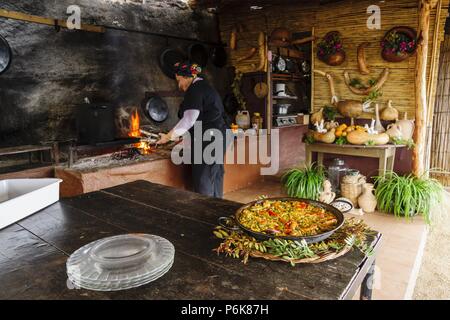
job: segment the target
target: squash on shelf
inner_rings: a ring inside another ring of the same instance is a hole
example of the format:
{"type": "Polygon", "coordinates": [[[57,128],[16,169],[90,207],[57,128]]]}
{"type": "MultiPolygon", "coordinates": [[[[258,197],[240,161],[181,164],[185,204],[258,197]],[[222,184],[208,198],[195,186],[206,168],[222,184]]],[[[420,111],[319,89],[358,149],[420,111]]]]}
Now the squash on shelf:
{"type": "Polygon", "coordinates": [[[335,130],[333,127],[330,131],[323,133],[321,133],[317,131],[310,130],[310,134],[314,139],[316,141],[325,143],[330,144],[334,142],[336,138],[335,131],[335,130]]]}
{"type": "Polygon", "coordinates": [[[358,145],[362,145],[372,143],[375,145],[383,145],[388,143],[390,139],[389,135],[385,133],[371,134],[367,132],[359,130],[355,130],[347,133],[347,141],[351,144],[358,145]]]}

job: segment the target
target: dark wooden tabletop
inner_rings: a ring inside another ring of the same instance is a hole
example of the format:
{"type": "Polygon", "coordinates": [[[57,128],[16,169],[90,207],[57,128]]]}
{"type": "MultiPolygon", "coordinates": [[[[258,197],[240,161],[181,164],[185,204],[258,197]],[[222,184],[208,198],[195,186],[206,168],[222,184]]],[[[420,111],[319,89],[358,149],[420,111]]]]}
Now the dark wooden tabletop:
{"type": "MultiPolygon", "coordinates": [[[[217,255],[213,250],[219,242],[212,233],[218,217],[232,214],[241,204],[225,200],[209,198],[198,194],[143,181],[137,181],[127,184],[63,200],[23,220],[0,231],[0,299],[338,299],[351,298],[367,272],[369,260],[356,249],[339,258],[325,263],[300,265],[293,267],[286,263],[251,258],[246,266],[240,260],[217,255]],[[176,249],[174,266],[162,278],[139,288],[114,292],[98,292],[72,288],[67,282],[66,268],[65,264],[69,255],[82,246],[97,239],[125,233],[148,233],[165,237],[173,243],[176,249]]],[[[372,243],[377,248],[378,236],[372,243]]]]}

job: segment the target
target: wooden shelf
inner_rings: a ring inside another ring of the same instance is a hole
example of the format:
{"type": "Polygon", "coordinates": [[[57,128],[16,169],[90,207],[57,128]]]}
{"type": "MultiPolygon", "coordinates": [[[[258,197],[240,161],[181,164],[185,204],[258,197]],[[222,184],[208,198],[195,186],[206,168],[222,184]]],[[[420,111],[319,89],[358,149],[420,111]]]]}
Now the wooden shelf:
{"type": "Polygon", "coordinates": [[[273,96],[273,99],[276,100],[298,100],[298,97],[290,96],[282,97],[284,96],[273,96]]]}
{"type": "Polygon", "coordinates": [[[279,126],[274,126],[271,128],[276,129],[291,128],[296,127],[309,126],[306,124],[291,124],[293,125],[279,126]]]}

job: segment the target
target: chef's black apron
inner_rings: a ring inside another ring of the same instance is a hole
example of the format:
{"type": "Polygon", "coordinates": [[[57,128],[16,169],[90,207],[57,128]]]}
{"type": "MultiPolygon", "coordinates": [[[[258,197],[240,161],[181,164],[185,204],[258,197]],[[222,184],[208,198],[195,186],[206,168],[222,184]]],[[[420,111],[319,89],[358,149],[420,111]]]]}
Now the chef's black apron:
{"type": "MultiPolygon", "coordinates": [[[[222,133],[223,141],[223,153],[225,156],[226,142],[226,130],[229,126],[221,98],[217,91],[205,80],[199,80],[189,86],[185,94],[184,99],[180,107],[178,116],[182,118],[184,111],[192,109],[200,111],[197,121],[202,121],[202,136],[207,130],[216,129],[222,133]]],[[[220,163],[206,164],[203,158],[203,152],[206,146],[213,141],[196,141],[194,138],[194,127],[189,130],[191,137],[191,157],[193,186],[194,192],[213,197],[223,198],[223,186],[224,170],[223,159],[220,163]],[[194,152],[196,143],[201,143],[202,147],[201,163],[194,163],[194,152]]]]}

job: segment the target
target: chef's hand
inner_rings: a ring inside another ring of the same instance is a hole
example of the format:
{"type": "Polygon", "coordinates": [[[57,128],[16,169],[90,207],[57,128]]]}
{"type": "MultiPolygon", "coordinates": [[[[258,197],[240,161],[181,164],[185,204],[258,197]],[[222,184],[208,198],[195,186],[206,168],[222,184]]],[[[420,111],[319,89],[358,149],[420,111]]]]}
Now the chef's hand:
{"type": "Polygon", "coordinates": [[[169,134],[159,133],[160,137],[160,138],[156,143],[157,145],[161,144],[165,144],[171,141],[170,139],[170,135],[169,134]]]}

